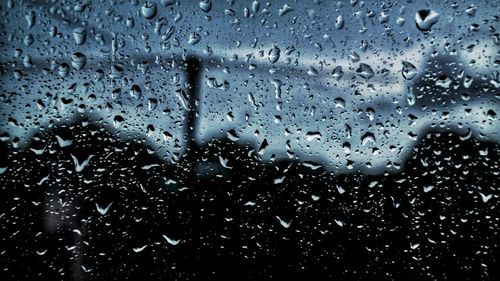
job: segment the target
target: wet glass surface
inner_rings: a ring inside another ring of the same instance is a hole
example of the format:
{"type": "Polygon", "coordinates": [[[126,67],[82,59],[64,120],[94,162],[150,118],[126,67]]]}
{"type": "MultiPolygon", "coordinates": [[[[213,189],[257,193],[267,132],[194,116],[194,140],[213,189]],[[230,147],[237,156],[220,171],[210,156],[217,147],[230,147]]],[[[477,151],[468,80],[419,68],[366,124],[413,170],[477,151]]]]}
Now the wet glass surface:
{"type": "Polygon", "coordinates": [[[175,1],[107,1],[4,1],[0,3],[0,238],[0,275],[6,280],[46,279],[63,280],[368,280],[500,280],[499,148],[500,47],[499,1],[315,1],[175,1]]]}

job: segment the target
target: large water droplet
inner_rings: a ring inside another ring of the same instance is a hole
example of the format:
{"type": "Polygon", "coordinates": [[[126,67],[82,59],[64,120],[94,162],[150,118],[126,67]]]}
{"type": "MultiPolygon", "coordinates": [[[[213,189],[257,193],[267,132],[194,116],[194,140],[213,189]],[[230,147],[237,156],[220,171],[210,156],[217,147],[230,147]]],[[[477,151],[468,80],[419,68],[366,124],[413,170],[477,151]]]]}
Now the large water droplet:
{"type": "Polygon", "coordinates": [[[361,63],[359,67],[356,71],[359,76],[367,80],[374,76],[374,72],[369,64],[361,63]]]}
{"type": "Polygon", "coordinates": [[[268,60],[272,63],[274,63],[278,61],[280,57],[280,49],[274,44],[270,51],[269,50],[268,56],[268,60]]]}
{"type": "Polygon", "coordinates": [[[141,95],[142,95],[142,91],[139,85],[135,84],[133,85],[132,86],[130,92],[130,96],[136,99],[140,99],[141,95]]]}
{"type": "Polygon", "coordinates": [[[362,145],[365,146],[369,143],[375,144],[376,140],[374,135],[372,133],[368,132],[361,137],[362,145]]]}
{"type": "Polygon", "coordinates": [[[157,6],[155,3],[151,3],[147,1],[146,1],[141,8],[141,12],[144,18],[149,19],[151,19],[155,17],[157,13],[157,6]]]}
{"type": "Polygon", "coordinates": [[[58,68],[58,74],[62,77],[66,77],[69,72],[70,68],[68,64],[66,63],[61,63],[58,68]]]}
{"type": "Polygon", "coordinates": [[[213,88],[218,89],[223,91],[227,91],[229,88],[229,82],[225,80],[221,81],[223,82],[219,82],[216,80],[217,79],[212,77],[207,79],[207,85],[209,88],[213,88]]]}
{"type": "Polygon", "coordinates": [[[418,11],[415,16],[415,21],[418,29],[422,31],[429,31],[433,25],[437,22],[439,18],[439,14],[432,10],[424,9],[419,11],[418,11]]]}
{"type": "Polygon", "coordinates": [[[188,43],[191,45],[194,45],[201,41],[201,35],[195,32],[194,32],[189,35],[188,43]]]}
{"type": "Polygon", "coordinates": [[[34,26],[35,25],[36,15],[32,10],[30,13],[28,13],[25,17],[28,24],[28,28],[30,28],[34,26]]]}
{"type": "Polygon", "coordinates": [[[86,62],[86,57],[83,53],[77,52],[76,52],[72,54],[71,59],[71,64],[75,70],[80,70],[85,66],[86,62]]]}
{"type": "Polygon", "coordinates": [[[335,67],[332,73],[332,76],[337,80],[338,80],[342,77],[344,73],[341,66],[336,66],[338,67],[335,67]]]}
{"type": "Polygon", "coordinates": [[[82,27],[78,27],[73,30],[73,35],[75,42],[77,45],[81,45],[85,44],[87,35],[86,29],[82,27]]]}
{"type": "Polygon", "coordinates": [[[344,16],[338,15],[340,16],[337,16],[335,23],[335,28],[338,30],[342,29],[344,26],[345,21],[343,17],[344,16]]]}
{"type": "Polygon", "coordinates": [[[409,62],[405,61],[402,61],[403,66],[402,71],[402,77],[403,75],[404,79],[409,80],[413,79],[418,73],[417,69],[414,65],[409,62]]]}
{"type": "Polygon", "coordinates": [[[207,13],[211,10],[212,6],[212,4],[211,0],[202,0],[199,2],[199,6],[202,11],[206,13],[207,13]]]}

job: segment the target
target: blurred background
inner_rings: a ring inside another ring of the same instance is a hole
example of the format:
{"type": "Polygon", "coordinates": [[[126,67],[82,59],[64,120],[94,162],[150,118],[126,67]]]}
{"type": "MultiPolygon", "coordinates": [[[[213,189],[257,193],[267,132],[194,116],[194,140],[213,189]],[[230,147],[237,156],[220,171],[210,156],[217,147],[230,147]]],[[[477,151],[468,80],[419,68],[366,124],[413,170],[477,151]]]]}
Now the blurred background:
{"type": "Polygon", "coordinates": [[[0,101],[0,207],[0,271],[5,280],[45,279],[66,280],[136,279],[165,280],[499,280],[499,137],[500,38],[497,0],[478,3],[438,1],[133,1],[5,1],[0,4],[0,101]]]}

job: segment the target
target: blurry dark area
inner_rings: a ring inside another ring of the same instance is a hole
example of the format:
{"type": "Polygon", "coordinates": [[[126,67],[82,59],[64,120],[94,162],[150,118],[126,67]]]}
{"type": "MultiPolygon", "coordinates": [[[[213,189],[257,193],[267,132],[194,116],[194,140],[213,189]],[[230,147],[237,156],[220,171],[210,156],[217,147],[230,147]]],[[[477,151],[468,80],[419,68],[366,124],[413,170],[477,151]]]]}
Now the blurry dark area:
{"type": "Polygon", "coordinates": [[[26,151],[11,150],[6,142],[1,142],[2,167],[7,168],[0,176],[1,211],[0,216],[2,280],[114,280],[135,279],[158,280],[496,280],[500,279],[499,218],[499,145],[492,143],[479,142],[471,138],[465,139],[448,132],[429,132],[415,148],[403,171],[372,176],[355,173],[335,176],[323,169],[286,161],[264,166],[251,146],[242,146],[228,140],[218,140],[190,151],[189,159],[180,159],[178,163],[167,165],[142,140],[120,140],[106,129],[84,119],[38,133],[26,151]],[[85,160],[89,163],[79,171],[85,160]]]}

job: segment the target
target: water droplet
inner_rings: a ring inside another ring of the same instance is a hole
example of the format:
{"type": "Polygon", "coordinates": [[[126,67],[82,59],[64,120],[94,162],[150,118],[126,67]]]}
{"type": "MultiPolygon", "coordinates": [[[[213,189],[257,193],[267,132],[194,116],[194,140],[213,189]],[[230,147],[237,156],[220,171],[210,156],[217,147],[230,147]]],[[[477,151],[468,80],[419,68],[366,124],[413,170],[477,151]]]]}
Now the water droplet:
{"type": "Polygon", "coordinates": [[[29,55],[25,55],[23,59],[23,63],[24,67],[29,68],[35,67],[34,66],[34,62],[33,64],[32,57],[29,55]]]}
{"type": "Polygon", "coordinates": [[[257,1],[253,1],[252,6],[252,10],[253,14],[255,14],[259,11],[260,5],[261,4],[257,1]]]}
{"type": "Polygon", "coordinates": [[[66,77],[68,75],[70,68],[68,64],[66,63],[61,63],[58,68],[58,72],[59,76],[64,77],[66,77]]]}
{"type": "Polygon", "coordinates": [[[140,99],[141,95],[142,95],[142,91],[139,85],[135,84],[131,87],[129,94],[130,92],[130,96],[136,99],[140,99]]]}
{"type": "Polygon", "coordinates": [[[28,24],[28,28],[32,28],[35,25],[36,15],[33,11],[30,11],[25,17],[26,20],[28,24]]]}
{"type": "Polygon", "coordinates": [[[416,67],[412,64],[411,63],[406,61],[402,61],[403,66],[402,71],[402,77],[403,75],[404,79],[409,80],[413,79],[418,73],[418,71],[416,67]]]}
{"type": "Polygon", "coordinates": [[[72,145],[73,141],[70,139],[64,139],[58,135],[56,135],[56,138],[58,143],[61,148],[67,147],[72,145]]]}
{"type": "Polygon", "coordinates": [[[279,16],[283,16],[287,14],[289,12],[293,10],[293,9],[290,5],[286,4],[284,4],[283,8],[279,9],[279,16]]]}
{"type": "Polygon", "coordinates": [[[318,71],[312,66],[310,66],[307,73],[310,76],[317,77],[318,75],[318,71]]]}
{"type": "Polygon", "coordinates": [[[226,132],[229,139],[233,141],[236,141],[240,139],[240,138],[234,129],[231,129],[226,132]]]}
{"type": "Polygon", "coordinates": [[[332,72],[332,74],[334,78],[334,79],[339,80],[344,74],[344,73],[341,66],[336,66],[332,72]]]}
{"type": "Polygon", "coordinates": [[[208,87],[211,88],[218,89],[223,91],[227,91],[229,88],[229,82],[225,80],[224,79],[221,83],[217,82],[216,78],[210,77],[212,78],[208,78],[206,82],[208,87]]]}
{"type": "Polygon", "coordinates": [[[86,29],[82,27],[78,27],[73,30],[73,35],[75,42],[77,45],[81,45],[85,44],[87,35],[86,29]]]}
{"type": "Polygon", "coordinates": [[[275,43],[269,52],[268,55],[268,60],[272,63],[274,63],[278,61],[280,57],[280,50],[275,43]]]}
{"type": "Polygon", "coordinates": [[[122,125],[125,120],[122,116],[118,115],[116,115],[113,120],[113,126],[116,128],[118,128],[122,125]]]}
{"type": "Polygon", "coordinates": [[[359,76],[367,80],[374,76],[374,72],[369,64],[361,63],[359,67],[356,71],[359,76]]]}
{"type": "Polygon", "coordinates": [[[148,101],[148,110],[151,111],[155,110],[157,106],[158,102],[158,100],[154,98],[149,98],[148,101]]]}
{"type": "Polygon", "coordinates": [[[432,10],[425,9],[418,11],[415,16],[415,18],[416,24],[418,29],[422,31],[429,31],[433,25],[437,22],[439,18],[439,14],[432,10]]]}
{"type": "Polygon", "coordinates": [[[288,222],[282,219],[278,216],[276,216],[276,217],[281,225],[282,226],[285,228],[289,228],[291,225],[291,221],[288,222]]]}
{"type": "Polygon", "coordinates": [[[88,165],[90,161],[94,156],[95,155],[91,155],[87,157],[84,161],[80,163],[78,159],[72,154],[70,155],[73,161],[75,166],[75,170],[76,172],[80,172],[88,165]]]}
{"type": "Polygon", "coordinates": [[[335,28],[338,30],[342,29],[344,26],[345,21],[342,15],[338,15],[340,16],[337,16],[335,23],[335,28]]]}
{"type": "Polygon", "coordinates": [[[23,42],[26,46],[29,46],[33,44],[34,42],[34,36],[30,33],[31,34],[27,34],[24,39],[23,42]]]}
{"type": "Polygon", "coordinates": [[[370,143],[375,144],[376,142],[375,136],[372,133],[368,132],[361,137],[362,145],[365,146],[370,143]]]}
{"type": "Polygon", "coordinates": [[[319,140],[317,141],[321,140],[322,136],[323,135],[319,132],[307,132],[306,135],[306,140],[308,141],[319,140]]]}
{"type": "Polygon", "coordinates": [[[282,83],[281,81],[277,79],[275,79],[271,80],[271,81],[275,88],[275,98],[280,99],[281,99],[281,89],[282,83]]]}
{"type": "Polygon", "coordinates": [[[258,154],[261,155],[263,155],[264,154],[266,149],[268,146],[268,144],[267,139],[264,139],[260,146],[258,150],[258,154]]]}
{"type": "Polygon", "coordinates": [[[71,59],[71,64],[75,70],[81,70],[86,64],[86,57],[83,53],[77,52],[76,52],[72,54],[71,59]]]}
{"type": "Polygon", "coordinates": [[[201,35],[195,32],[193,32],[189,35],[188,42],[190,45],[194,45],[200,42],[201,40],[201,35]]]}
{"type": "Polygon", "coordinates": [[[111,206],[114,203],[112,202],[109,204],[104,208],[100,206],[96,203],[95,204],[97,210],[101,215],[105,215],[109,210],[111,206]]]}
{"type": "Polygon", "coordinates": [[[212,4],[211,0],[202,0],[199,2],[199,6],[202,11],[206,13],[207,13],[211,10],[212,6],[212,4]]]}
{"type": "Polygon", "coordinates": [[[143,245],[145,246],[133,248],[133,251],[137,253],[140,252],[142,252],[147,246],[148,245],[143,245]]]}
{"type": "Polygon", "coordinates": [[[147,1],[142,5],[141,10],[141,12],[144,18],[149,19],[151,19],[155,17],[157,13],[157,5],[154,3],[152,3],[147,1]]]}
{"type": "Polygon", "coordinates": [[[162,235],[165,240],[170,244],[174,246],[179,244],[181,241],[180,239],[178,240],[173,239],[168,237],[169,236],[163,235],[162,235]]]}

